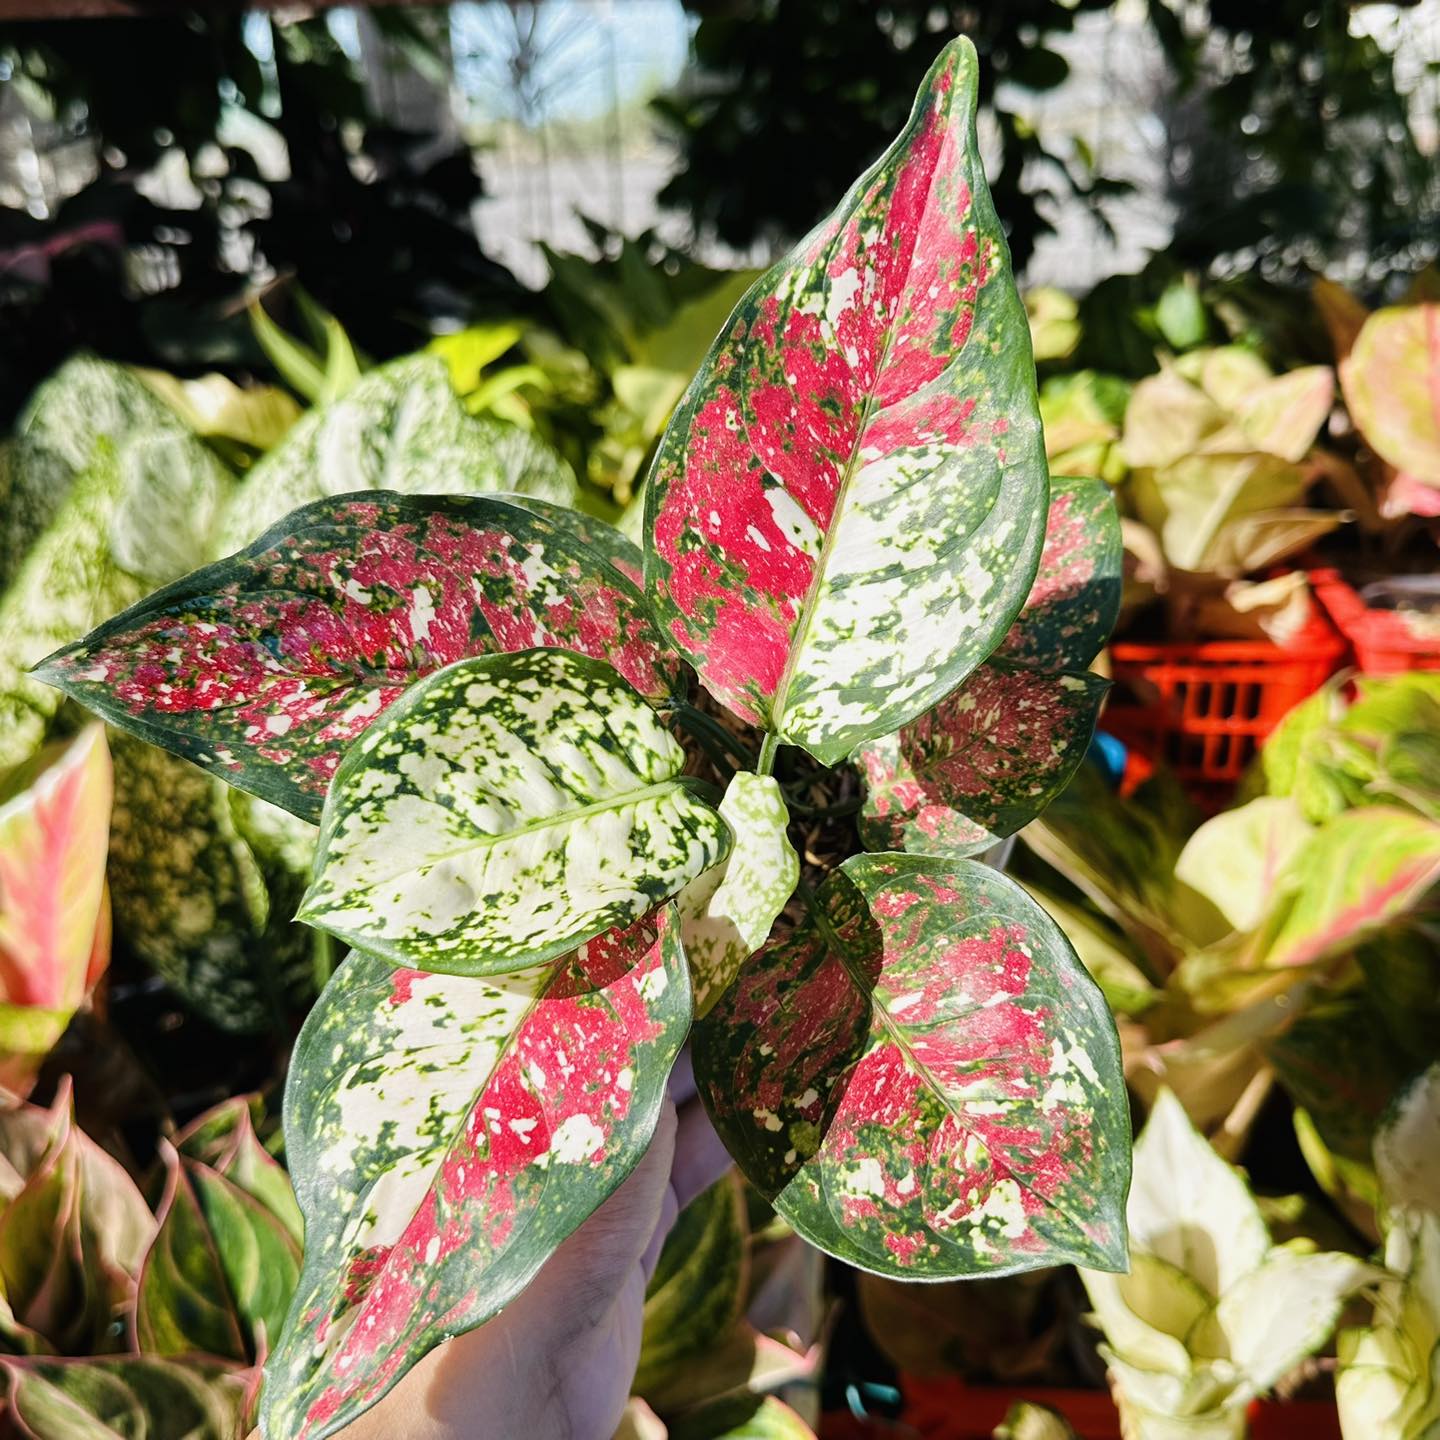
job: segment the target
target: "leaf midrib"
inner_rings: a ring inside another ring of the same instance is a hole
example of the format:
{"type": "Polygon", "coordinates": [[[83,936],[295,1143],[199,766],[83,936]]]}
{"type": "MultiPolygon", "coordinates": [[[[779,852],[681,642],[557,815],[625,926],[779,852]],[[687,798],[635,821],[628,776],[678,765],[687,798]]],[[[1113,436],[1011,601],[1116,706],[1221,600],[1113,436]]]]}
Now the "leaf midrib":
{"type": "MultiPolygon", "coordinates": [[[[477,830],[476,837],[452,848],[427,857],[421,862],[367,881],[367,888],[382,884],[414,871],[428,870],[445,861],[481,849],[507,842],[515,838],[541,830],[575,823],[590,815],[659,797],[680,790],[691,791],[685,776],[676,778],[593,802],[577,808],[560,811],[503,831],[488,834],[477,830]]],[[[441,806],[454,813],[452,806],[441,806]]],[[[442,802],[431,800],[438,805],[442,802]]]]}
{"type": "MultiPolygon", "coordinates": [[[[875,998],[873,985],[867,985],[849,961],[842,946],[833,948],[837,958],[860,995],[868,1000],[873,1014],[878,1016],[889,1039],[901,1053],[907,1063],[925,1082],[966,1135],[977,1140],[1005,1174],[1041,1202],[1042,1207],[1062,1215],[1080,1234],[1084,1234],[1083,1223],[1063,1206],[1040,1194],[1026,1178],[1008,1165],[998,1161],[989,1145],[973,1129],[944,1086],[924,1063],[920,1061],[904,1038],[885,1006],[875,998]]],[[[962,1022],[985,1007],[978,1002],[954,1015],[953,1021],[962,1022]]],[[[956,1245],[950,1237],[930,1227],[936,1236],[947,1244],[956,1245]]]]}

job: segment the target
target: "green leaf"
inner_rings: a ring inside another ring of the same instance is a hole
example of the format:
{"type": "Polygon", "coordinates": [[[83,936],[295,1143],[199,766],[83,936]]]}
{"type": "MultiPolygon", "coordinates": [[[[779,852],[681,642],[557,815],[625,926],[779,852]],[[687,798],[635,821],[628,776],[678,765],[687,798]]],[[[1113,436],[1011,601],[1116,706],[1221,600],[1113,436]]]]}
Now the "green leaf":
{"type": "Polygon", "coordinates": [[[281,1220],[250,1194],[212,1168],[166,1148],[167,1187],[160,1209],[159,1231],[140,1278],[136,1309],[136,1332],[141,1353],[172,1357],[196,1353],[217,1355],[240,1362],[254,1362],[279,1333],[300,1272],[300,1245],[281,1220]]]}
{"type": "Polygon", "coordinates": [[[269,1153],[256,1136],[253,1117],[258,1112],[259,1098],[242,1096],[230,1099],[202,1114],[176,1135],[173,1143],[181,1155],[202,1162],[255,1199],[277,1219],[298,1244],[303,1241],[303,1220],[286,1171],[269,1153]]]}
{"type": "Polygon", "coordinates": [[[146,1357],[127,1357],[111,1359],[41,1360],[1,1359],[6,1377],[11,1418],[27,1440],[234,1440],[243,1424],[247,1391],[245,1377],[215,1360],[192,1358],[183,1363],[146,1357]]]}
{"type": "Polygon", "coordinates": [[[697,1084],[720,1134],[748,1178],[798,1232],[827,1252],[867,1270],[909,1279],[1008,1273],[1073,1260],[1106,1268],[1125,1264],[1124,1200],[1129,1166],[1128,1118],[1113,1021],[1103,999],[1055,925],[1013,882],[984,866],[913,856],[852,856],[819,887],[816,916],[754,956],[711,1014],[697,1024],[693,1045],[697,1084]]]}
{"type": "Polygon", "coordinates": [[[1094,479],[1053,481],[1045,547],[1038,574],[1024,610],[998,651],[941,703],[895,735],[861,745],[858,752],[867,776],[866,799],[858,826],[866,847],[961,857],[982,851],[1031,822],[1067,785],[1089,746],[1107,682],[1085,669],[1106,640],[1119,608],[1122,553],[1118,515],[1108,487],[1094,479]]]}
{"type": "Polygon", "coordinates": [[[740,1317],[748,1271],[747,1234],[744,1192],[733,1172],[699,1195],[683,1210],[666,1240],[646,1291],[640,1359],[632,1389],[647,1397],[674,1372],[704,1361],[733,1328],[740,1317]]]}
{"type": "Polygon", "coordinates": [[[718,809],[733,835],[733,847],[727,859],[692,881],[678,897],[686,952],[690,965],[697,1017],[706,1014],[732,982],[742,963],[768,940],[772,926],[793,893],[800,876],[799,860],[785,833],[789,818],[781,788],[773,778],[740,771],[733,776],[718,809]]]}
{"type": "Polygon", "coordinates": [[[567,504],[575,497],[575,479],[564,461],[529,434],[501,422],[470,417],[449,384],[443,360],[424,354],[391,362],[363,376],[341,400],[313,409],[254,467],[227,510],[215,550],[222,554],[244,547],[292,511],[312,501],[363,490],[387,490],[405,493],[471,494],[516,491],[567,504]]]}
{"type": "Polygon", "coordinates": [[[1440,390],[1440,303],[1383,308],[1366,319],[1351,352],[1341,366],[1342,386],[1354,421],[1374,450],[1395,469],[1433,485],[1440,485],[1440,410],[1435,399],[1440,390]]]}
{"type": "Polygon", "coordinates": [[[239,386],[221,373],[209,373],[192,380],[181,380],[161,370],[136,369],[133,373],[171,409],[195,435],[236,441],[261,452],[274,447],[301,415],[301,409],[287,392],[271,385],[239,386]]]}
{"type": "Polygon", "coordinates": [[[606,659],[648,698],[660,699],[679,687],[681,666],[667,651],[638,588],[640,553],[611,527],[536,500],[486,497],[413,497],[376,493],[319,500],[287,517],[245,550],[170,585],[45,661],[37,674],[128,731],[193,761],[238,787],[314,821],[343,750],[417,679],[461,658],[546,644],[606,659]]]}
{"type": "Polygon", "coordinates": [[[285,1331],[270,1358],[262,1403],[266,1434],[288,1440],[323,1440],[359,1415],[437,1343],[482,1324],[514,1298],[554,1250],[627,1176],[651,1141],[669,1073],[689,1028],[690,992],[676,916],[671,910],[590,944],[553,965],[491,981],[403,970],[357,950],[343,963],[307,1020],[295,1052],[286,1100],[287,1153],[307,1227],[304,1271],[285,1331]]]}
{"type": "MultiPolygon", "coordinates": [[[[185,1001],[222,1029],[252,1033],[273,1026],[290,1002],[304,1000],[310,982],[304,971],[314,937],[290,920],[301,898],[309,870],[303,853],[287,855],[252,844],[242,831],[225,785],[193,766],[124,733],[111,732],[115,764],[115,795],[110,844],[109,882],[116,927],[134,953],[157,971],[185,1001]]],[[[243,796],[246,806],[263,804],[243,796]]]]}
{"type": "Polygon", "coordinates": [[[774,1397],[738,1396],[689,1412],[669,1426],[669,1440],[815,1440],[814,1433],[794,1410],[774,1397]]]}
{"type": "Polygon", "coordinates": [[[461,975],[493,974],[535,964],[647,912],[728,854],[729,829],[681,776],[685,753],[637,693],[613,669],[598,661],[557,650],[532,650],[459,662],[418,683],[347,751],[328,793],[313,876],[298,918],[398,963],[461,975]]]}
{"type": "Polygon", "coordinates": [[[1183,1375],[1191,1366],[1185,1339],[1214,1303],[1214,1297],[1184,1270],[1143,1250],[1131,1249],[1129,1274],[1119,1275],[1083,1270],[1080,1275],[1095,1313],[1093,1318],[1102,1330],[1111,1349],[1133,1366],[1183,1375]]]}
{"type": "Polygon", "coordinates": [[[820,227],[746,293],[667,427],[647,489],[646,581],[662,622],[710,690],[737,714],[833,764],[864,740],[893,732],[950,693],[1000,642],[1031,587],[1043,538],[1047,480],[1025,314],[1013,284],[1002,230],[990,202],[974,134],[977,59],[968,40],[949,44],[931,67],[903,133],[820,227]]]}
{"type": "Polygon", "coordinates": [[[1077,1440],[1075,1433],[1063,1416],[1047,1407],[1022,1401],[1011,1407],[1001,1425],[994,1431],[994,1440],[1077,1440]]]}

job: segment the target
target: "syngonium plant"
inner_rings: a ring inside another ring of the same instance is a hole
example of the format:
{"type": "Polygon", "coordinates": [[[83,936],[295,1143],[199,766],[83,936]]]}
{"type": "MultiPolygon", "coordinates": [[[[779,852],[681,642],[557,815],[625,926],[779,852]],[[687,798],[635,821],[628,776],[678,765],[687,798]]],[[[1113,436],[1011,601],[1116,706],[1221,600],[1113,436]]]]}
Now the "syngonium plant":
{"type": "Polygon", "coordinates": [[[975,145],[976,56],[962,40],[938,57],[902,134],[822,225],[744,295],[676,410],[649,478],[643,552],[607,525],[527,497],[322,493],[238,553],[159,591],[46,662],[42,676],[119,725],[320,826],[312,883],[299,915],[354,947],[311,1013],[294,1052],[286,1100],[287,1153],[306,1224],[304,1271],[267,1368],[261,1419],[269,1440],[322,1440],[368,1408],[432,1347],[495,1316],[632,1168],[650,1140],[672,1064],[690,1034],[698,1089],[741,1170],[798,1233],[869,1270],[916,1279],[999,1274],[1067,1261],[1123,1268],[1130,1137],[1115,1031],[1105,1002],[1051,919],[1002,873],[968,859],[1029,820],[1063,785],[1087,746],[1103,687],[1086,669],[1112,625],[1118,589],[1118,527],[1103,485],[1047,477],[1026,323],[975,145]],[[788,838],[781,746],[833,767],[858,757],[870,785],[859,830],[869,847],[806,885],[788,838]],[[753,760],[717,794],[688,774],[676,726],[753,760]],[[719,724],[688,700],[685,663],[748,733],[719,724]],[[770,932],[794,890],[805,917],[770,932]]]}

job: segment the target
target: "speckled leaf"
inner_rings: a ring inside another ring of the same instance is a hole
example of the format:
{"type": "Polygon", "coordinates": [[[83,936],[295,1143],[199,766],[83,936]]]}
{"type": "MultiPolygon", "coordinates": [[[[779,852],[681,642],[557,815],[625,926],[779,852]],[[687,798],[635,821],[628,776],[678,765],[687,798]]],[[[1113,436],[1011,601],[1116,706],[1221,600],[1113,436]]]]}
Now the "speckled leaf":
{"type": "Polygon", "coordinates": [[[857,755],[866,770],[867,794],[859,825],[866,847],[955,856],[977,853],[1028,824],[1065,788],[1089,746],[1107,683],[1086,669],[1108,636],[1118,611],[1122,554],[1118,517],[1110,488],[1098,480],[1054,480],[1045,545],[1038,574],[1024,610],[996,653],[936,707],[897,733],[862,745],[857,755]]]}
{"type": "Polygon", "coordinates": [[[247,1390],[245,1376],[212,1359],[195,1357],[182,1362],[143,1357],[117,1357],[113,1359],[3,1359],[11,1418],[25,1440],[233,1440],[242,1431],[247,1390]]]}
{"type": "MultiPolygon", "coordinates": [[[[308,837],[290,853],[247,835],[242,812],[265,803],[233,791],[192,765],[118,730],[111,736],[115,765],[115,799],[110,840],[109,881],[117,934],[189,1004],[222,1029],[248,1033],[274,1026],[290,1001],[302,1002],[309,994],[307,969],[316,937],[291,921],[308,877],[308,837]]],[[[313,836],[313,828],[281,812],[270,813],[313,836]]]]}
{"type": "Polygon", "coordinates": [[[74,1012],[109,961],[109,913],[105,898],[105,872],[112,792],[112,768],[102,725],[89,725],[12,798],[0,794],[0,998],[9,1004],[74,1012]]]}
{"type": "Polygon", "coordinates": [[[1340,371],[1343,389],[1354,421],[1367,440],[1386,462],[1416,479],[1440,486],[1440,303],[1384,308],[1368,317],[1340,371]]]}
{"type": "Polygon", "coordinates": [[[566,504],[575,498],[575,479],[566,462],[533,436],[503,422],[469,416],[450,385],[445,364],[438,356],[421,354],[392,362],[366,374],[339,400],[313,409],[256,465],[230,505],[221,523],[215,553],[223,555],[246,545],[293,510],[317,499],[366,489],[450,495],[519,492],[566,504]]]}
{"type": "Polygon", "coordinates": [[[817,894],[824,924],[812,920],[754,957],[710,1016],[697,1024],[693,1045],[697,1084],[720,1134],[748,1177],[802,1235],[831,1254],[870,1271],[909,1279],[1001,1274],[1072,1261],[1109,1269],[1125,1266],[1124,1202],[1129,1176],[1128,1112],[1113,1021],[1100,993],[1053,922],[1012,881],[983,865],[915,856],[851,856],[817,894]]]}
{"type": "Polygon", "coordinates": [[[733,980],[744,960],[764,944],[776,919],[792,895],[800,875],[798,858],[787,837],[788,812],[780,787],[773,778],[742,771],[734,775],[718,808],[733,834],[734,846],[727,860],[691,882],[677,899],[684,926],[684,944],[691,971],[697,1016],[706,1014],[733,980]]]}
{"type": "Polygon", "coordinates": [[[634,689],[606,664],[560,650],[532,650],[462,661],[420,682],[346,753],[328,794],[312,881],[299,918],[394,962],[460,975],[493,974],[539,963],[645,913],[727,856],[729,829],[680,774],[685,753],[634,689]]]}
{"type": "Polygon", "coordinates": [[[745,294],[666,429],[647,491],[646,582],[662,621],[712,693],[742,717],[834,763],[862,740],[895,731],[955,688],[1002,640],[1033,581],[1044,528],[1046,472],[1026,317],[1012,280],[1005,242],[987,190],[974,134],[977,59],[968,40],[949,44],[929,72],[901,137],[852,188],[834,214],[745,294]]]}
{"type": "Polygon", "coordinates": [[[341,752],[417,678],[467,656],[557,645],[608,660],[644,694],[657,699],[677,687],[680,669],[649,616],[636,580],[638,552],[615,531],[552,506],[487,497],[406,496],[375,492],[320,500],[285,518],[247,549],[170,585],[47,660],[37,675],[128,730],[213,771],[230,783],[316,821],[341,752]]]}
{"type": "Polygon", "coordinates": [[[652,1139],[670,1070],[689,1029],[690,992],[677,919],[671,908],[623,932],[612,933],[545,968],[488,981],[397,969],[365,952],[352,952],[325,991],[301,1033],[287,1089],[285,1123],[289,1161],[307,1226],[305,1268],[287,1326],[268,1364],[262,1414],[268,1440],[321,1440],[354,1419],[437,1343],[484,1323],[528,1284],[548,1256],[626,1177],[652,1139]]]}
{"type": "Polygon", "coordinates": [[[640,1359],[631,1389],[648,1398],[676,1372],[709,1358],[739,1320],[748,1274],[748,1230],[744,1191],[733,1171],[685,1206],[665,1242],[645,1296],[640,1359]]]}
{"type": "Polygon", "coordinates": [[[141,1275],[136,1307],[136,1331],[140,1352],[172,1357],[196,1353],[211,1354],[243,1362],[254,1362],[278,1335],[299,1274],[301,1246],[280,1219],[253,1196],[214,1169],[166,1147],[167,1185],[161,1205],[159,1232],[141,1275]]]}
{"type": "Polygon", "coordinates": [[[107,539],[108,525],[121,496],[121,474],[112,448],[105,448],[98,463],[78,478],[50,527],[35,543],[7,589],[0,596],[0,773],[27,761],[42,747],[51,722],[63,702],[63,695],[27,672],[55,648],[70,643],[144,593],[144,586],[114,566],[107,539]]]}
{"type": "Polygon", "coordinates": [[[114,447],[127,435],[143,429],[184,433],[181,421],[126,367],[83,354],[68,360],[36,389],[17,422],[15,437],[7,459],[5,483],[0,485],[0,593],[7,587],[27,553],[61,511],[76,480],[94,465],[102,441],[114,447]]]}

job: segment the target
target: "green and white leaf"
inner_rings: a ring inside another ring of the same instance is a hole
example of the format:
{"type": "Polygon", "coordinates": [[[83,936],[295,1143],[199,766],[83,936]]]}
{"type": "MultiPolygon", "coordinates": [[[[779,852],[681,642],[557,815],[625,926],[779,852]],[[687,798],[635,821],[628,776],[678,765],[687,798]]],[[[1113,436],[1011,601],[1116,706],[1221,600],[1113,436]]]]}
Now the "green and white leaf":
{"type": "Polygon", "coordinates": [[[1374,1137],[1374,1155],[1376,1170],[1385,1202],[1393,1207],[1426,1211],[1440,1216],[1440,1064],[1432,1065],[1416,1078],[1397,1097],[1374,1137]]]}
{"type": "Polygon", "coordinates": [[[574,476],[564,461],[535,437],[499,421],[470,417],[451,387],[445,363],[438,356],[423,354],[396,360],[364,375],[342,398],[312,410],[252,470],[224,515],[214,553],[225,555],[242,548],[291,511],[316,499],[369,489],[418,494],[472,494],[514,491],[568,505],[576,495],[574,476]]]}
{"type": "Polygon", "coordinates": [[[789,818],[781,788],[773,778],[742,771],[734,775],[718,808],[734,838],[729,858],[692,881],[678,897],[687,957],[690,963],[697,1018],[706,1014],[731,983],[745,960],[766,942],[774,922],[793,893],[800,876],[799,860],[786,834],[789,818]]]}
{"type": "Polygon", "coordinates": [[[461,661],[416,684],[347,753],[330,787],[311,884],[299,917],[398,964],[462,975],[492,974],[536,964],[648,912],[728,854],[728,827],[681,776],[685,753],[641,697],[609,665],[564,651],[533,650],[461,661]]]}

